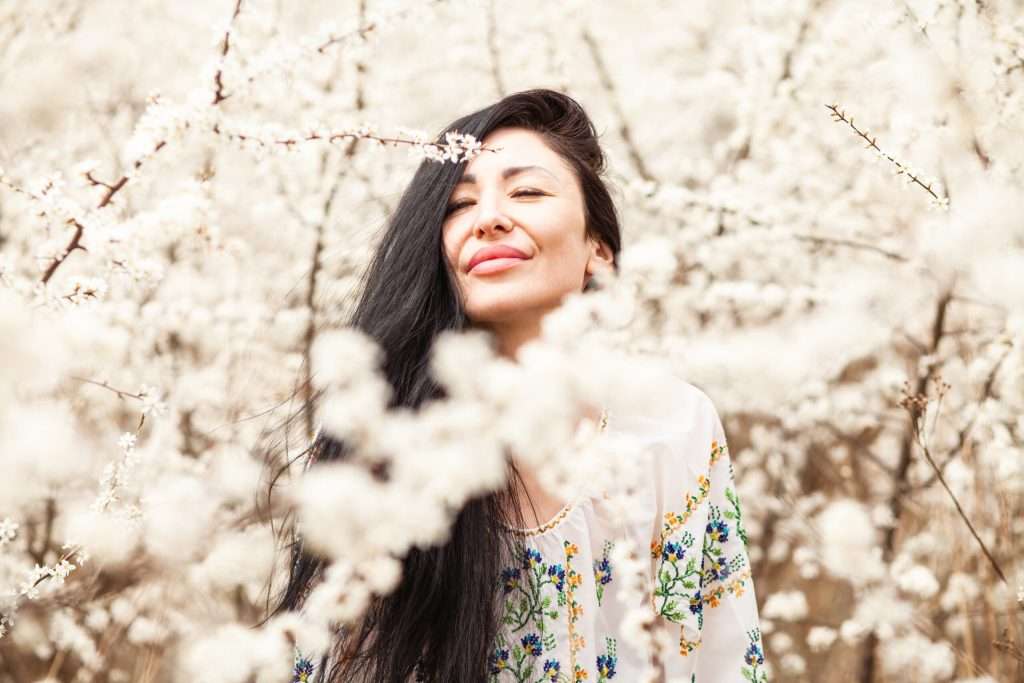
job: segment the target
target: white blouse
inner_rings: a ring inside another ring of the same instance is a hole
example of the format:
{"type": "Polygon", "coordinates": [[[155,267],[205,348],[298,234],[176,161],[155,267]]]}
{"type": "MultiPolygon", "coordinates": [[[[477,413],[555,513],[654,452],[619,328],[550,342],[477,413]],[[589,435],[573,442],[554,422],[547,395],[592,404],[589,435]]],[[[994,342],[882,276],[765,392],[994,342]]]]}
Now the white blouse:
{"type": "Polygon", "coordinates": [[[599,683],[615,680],[630,683],[641,681],[647,658],[622,636],[628,606],[620,601],[616,584],[620,578],[610,554],[616,543],[629,536],[648,557],[650,569],[644,594],[655,615],[654,626],[669,632],[675,645],[672,651],[662,654],[662,670],[668,683],[724,683],[734,681],[764,683],[768,680],[750,564],[746,548],[747,541],[723,427],[711,400],[699,388],[678,379],[678,422],[667,427],[663,419],[609,415],[607,431],[641,435],[651,456],[642,499],[650,506],[635,522],[619,522],[608,508],[602,495],[579,495],[546,524],[528,531],[521,561],[503,570],[504,621],[489,662],[491,683],[557,681],[599,683]]]}
{"type": "MultiPolygon", "coordinates": [[[[724,429],[712,401],[698,387],[673,376],[671,419],[605,412],[604,431],[610,435],[633,437],[643,444],[642,509],[629,522],[617,519],[603,492],[578,493],[550,522],[526,531],[521,559],[501,572],[500,583],[504,602],[503,621],[488,662],[489,683],[607,683],[640,683],[649,657],[622,635],[631,623],[619,594],[623,578],[611,556],[616,544],[629,537],[646,557],[643,594],[652,628],[673,644],[661,657],[659,683],[767,683],[768,679],[745,531],[724,429]]],[[[297,653],[294,681],[313,680],[314,664],[297,653]]]]}

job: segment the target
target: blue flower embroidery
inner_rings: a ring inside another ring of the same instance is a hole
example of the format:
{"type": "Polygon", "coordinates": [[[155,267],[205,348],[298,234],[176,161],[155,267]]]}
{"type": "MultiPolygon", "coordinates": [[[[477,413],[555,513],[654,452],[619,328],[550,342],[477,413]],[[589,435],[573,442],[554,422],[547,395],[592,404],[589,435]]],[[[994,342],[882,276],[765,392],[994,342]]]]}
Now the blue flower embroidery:
{"type": "Polygon", "coordinates": [[[552,578],[555,588],[560,592],[564,589],[565,575],[565,569],[559,564],[549,566],[548,571],[548,576],[552,578]]]}
{"type": "Polygon", "coordinates": [[[311,680],[314,670],[314,666],[311,660],[302,656],[297,656],[294,665],[292,683],[306,683],[311,680]]]}
{"type": "Polygon", "coordinates": [[[506,568],[502,570],[502,579],[504,591],[506,595],[510,593],[518,587],[521,574],[519,568],[506,568]]]}
{"type": "Polygon", "coordinates": [[[544,672],[543,679],[554,681],[558,680],[560,672],[560,664],[558,661],[549,659],[545,661],[543,672],[544,672]]]}
{"type": "Polygon", "coordinates": [[[522,645],[527,654],[535,657],[541,655],[542,651],[540,636],[534,633],[530,633],[522,637],[521,642],[522,645]]]}
{"type": "Polygon", "coordinates": [[[527,548],[524,553],[523,564],[523,568],[528,569],[532,569],[543,562],[542,557],[538,551],[532,548],[527,548]]]}
{"type": "Polygon", "coordinates": [[[496,648],[494,652],[489,659],[489,668],[492,675],[498,674],[509,667],[509,657],[510,653],[508,649],[502,648],[496,648]]]}
{"type": "Polygon", "coordinates": [[[711,540],[721,543],[725,543],[728,539],[729,531],[729,527],[726,522],[720,519],[714,519],[707,524],[706,531],[711,540]]]}

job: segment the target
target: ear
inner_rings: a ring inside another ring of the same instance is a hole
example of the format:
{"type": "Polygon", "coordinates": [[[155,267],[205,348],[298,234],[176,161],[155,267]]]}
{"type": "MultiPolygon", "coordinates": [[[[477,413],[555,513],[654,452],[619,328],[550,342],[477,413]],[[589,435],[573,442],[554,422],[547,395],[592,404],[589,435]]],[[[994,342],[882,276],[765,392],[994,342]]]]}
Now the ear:
{"type": "Polygon", "coordinates": [[[588,282],[594,274],[600,271],[613,269],[614,265],[614,255],[610,247],[601,240],[591,239],[589,242],[591,248],[591,252],[585,268],[586,280],[588,282]]]}

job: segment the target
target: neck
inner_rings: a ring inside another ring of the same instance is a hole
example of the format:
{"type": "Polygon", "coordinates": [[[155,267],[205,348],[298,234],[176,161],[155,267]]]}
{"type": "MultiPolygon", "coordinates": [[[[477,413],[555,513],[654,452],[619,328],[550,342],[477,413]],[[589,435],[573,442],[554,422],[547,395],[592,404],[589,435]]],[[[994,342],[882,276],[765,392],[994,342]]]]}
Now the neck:
{"type": "Polygon", "coordinates": [[[529,342],[541,336],[541,317],[534,317],[523,321],[493,323],[488,325],[487,329],[494,335],[498,354],[512,361],[518,360],[518,355],[523,346],[529,342]]]}

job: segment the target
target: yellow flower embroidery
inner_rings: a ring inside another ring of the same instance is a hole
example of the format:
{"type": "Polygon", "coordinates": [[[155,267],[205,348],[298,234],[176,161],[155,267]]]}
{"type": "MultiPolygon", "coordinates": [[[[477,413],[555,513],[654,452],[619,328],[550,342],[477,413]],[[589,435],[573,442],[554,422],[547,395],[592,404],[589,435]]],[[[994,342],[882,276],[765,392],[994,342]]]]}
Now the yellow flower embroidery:
{"type": "Polygon", "coordinates": [[[575,624],[583,613],[583,607],[576,599],[575,590],[582,585],[582,575],[572,567],[572,560],[579,552],[578,546],[566,540],[563,544],[565,558],[567,581],[567,599],[569,607],[568,613],[569,615],[568,626],[570,645],[570,662],[572,669],[574,683],[588,679],[588,672],[576,662],[576,654],[585,647],[585,639],[575,631],[575,624]]]}
{"type": "Polygon", "coordinates": [[[692,641],[687,639],[684,634],[680,636],[680,654],[684,657],[693,652],[699,646],[699,641],[692,641]]]}

